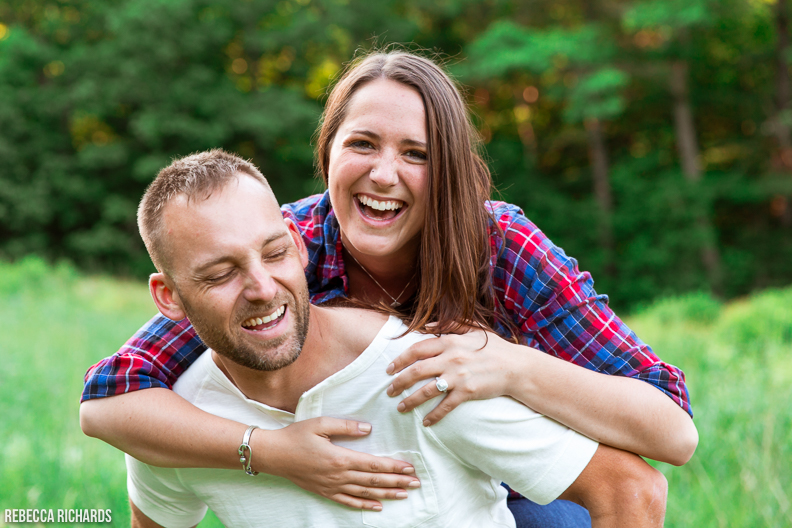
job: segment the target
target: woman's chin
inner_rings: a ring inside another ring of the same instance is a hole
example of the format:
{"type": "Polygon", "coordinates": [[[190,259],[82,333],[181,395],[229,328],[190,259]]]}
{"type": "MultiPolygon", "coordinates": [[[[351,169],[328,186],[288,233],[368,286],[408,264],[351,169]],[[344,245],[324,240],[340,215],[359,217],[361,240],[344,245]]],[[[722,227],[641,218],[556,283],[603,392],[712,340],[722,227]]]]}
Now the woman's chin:
{"type": "Polygon", "coordinates": [[[415,259],[415,254],[417,254],[418,244],[403,240],[400,232],[384,231],[377,231],[353,229],[349,231],[344,231],[344,243],[347,249],[353,249],[362,256],[373,258],[386,258],[390,259],[407,257],[406,253],[411,253],[416,252],[410,257],[415,259]]]}

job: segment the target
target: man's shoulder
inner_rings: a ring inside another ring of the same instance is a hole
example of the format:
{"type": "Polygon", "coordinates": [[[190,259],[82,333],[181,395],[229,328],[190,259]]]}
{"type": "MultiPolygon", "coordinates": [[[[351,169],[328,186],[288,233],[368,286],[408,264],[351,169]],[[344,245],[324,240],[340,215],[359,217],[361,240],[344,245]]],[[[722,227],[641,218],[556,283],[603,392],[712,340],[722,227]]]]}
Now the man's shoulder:
{"type": "Polygon", "coordinates": [[[326,309],[337,331],[338,337],[345,345],[359,351],[366,349],[375,339],[389,319],[387,315],[378,311],[346,306],[337,306],[326,309]]]}
{"type": "Polygon", "coordinates": [[[200,356],[178,379],[172,388],[175,392],[188,401],[195,403],[204,386],[213,379],[211,372],[213,368],[216,368],[212,356],[213,353],[211,349],[200,356]]]}

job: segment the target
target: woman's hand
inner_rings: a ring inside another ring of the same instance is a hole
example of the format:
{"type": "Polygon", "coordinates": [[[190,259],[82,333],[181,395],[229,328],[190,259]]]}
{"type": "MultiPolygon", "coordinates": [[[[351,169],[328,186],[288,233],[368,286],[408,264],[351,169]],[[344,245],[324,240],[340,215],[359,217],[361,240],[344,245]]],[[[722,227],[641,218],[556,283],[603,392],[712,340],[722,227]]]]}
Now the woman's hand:
{"type": "MultiPolygon", "coordinates": [[[[382,506],[378,500],[406,498],[405,491],[421,486],[410,463],[349,450],[332,444],[329,439],[336,436],[365,437],[371,430],[370,425],[351,420],[322,417],[298,422],[278,430],[254,429],[251,440],[253,470],[284,477],[306,490],[354,508],[380,510],[382,506]]],[[[207,413],[194,406],[172,391],[162,388],[153,388],[110,397],[85,401],[80,406],[81,425],[85,434],[99,438],[130,454],[142,462],[161,467],[193,467],[241,470],[237,449],[248,426],[207,413]]]]}
{"type": "Polygon", "coordinates": [[[284,477],[303,489],[349,507],[378,511],[382,509],[381,499],[403,499],[407,497],[406,489],[421,486],[413,468],[409,463],[359,452],[334,445],[329,439],[336,436],[357,437],[368,435],[372,426],[357,421],[325,417],[320,417],[298,422],[276,431],[254,430],[252,437],[253,462],[255,470],[284,477]]]}
{"type": "MultiPolygon", "coordinates": [[[[495,334],[478,330],[472,330],[466,334],[456,335],[445,335],[416,343],[394,360],[387,370],[389,374],[401,372],[388,389],[387,395],[395,397],[419,381],[439,377],[446,381],[449,387],[445,398],[424,419],[425,427],[438,422],[461,403],[470,400],[487,399],[510,394],[512,356],[517,345],[508,342],[495,334]]],[[[407,412],[440,394],[434,383],[429,383],[400,402],[397,408],[400,412],[407,412]]],[[[527,346],[516,353],[528,354],[527,346]]]]}
{"type": "MultiPolygon", "coordinates": [[[[461,403],[470,400],[509,396],[529,407],[599,442],[652,459],[676,465],[685,464],[694,453],[698,442],[698,433],[689,415],[673,401],[655,387],[639,379],[609,375],[592,371],[529,347],[508,342],[496,335],[479,330],[473,330],[463,335],[446,335],[416,343],[394,360],[387,370],[389,374],[401,372],[388,389],[388,395],[396,396],[419,381],[439,377],[448,382],[447,396],[425,417],[424,426],[433,425],[461,403]]],[[[406,412],[439,395],[435,383],[428,383],[396,406],[399,411],[406,412]]]]}

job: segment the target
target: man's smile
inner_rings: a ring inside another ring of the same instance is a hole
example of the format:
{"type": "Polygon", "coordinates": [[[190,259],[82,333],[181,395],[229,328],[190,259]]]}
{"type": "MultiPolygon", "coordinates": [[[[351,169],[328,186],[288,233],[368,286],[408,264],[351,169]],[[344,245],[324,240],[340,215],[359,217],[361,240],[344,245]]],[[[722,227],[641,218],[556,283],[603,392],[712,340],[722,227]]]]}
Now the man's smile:
{"type": "Polygon", "coordinates": [[[258,317],[252,317],[242,322],[242,327],[252,331],[264,331],[277,326],[282,319],[285,313],[286,305],[284,304],[279,307],[269,314],[258,317]]]}

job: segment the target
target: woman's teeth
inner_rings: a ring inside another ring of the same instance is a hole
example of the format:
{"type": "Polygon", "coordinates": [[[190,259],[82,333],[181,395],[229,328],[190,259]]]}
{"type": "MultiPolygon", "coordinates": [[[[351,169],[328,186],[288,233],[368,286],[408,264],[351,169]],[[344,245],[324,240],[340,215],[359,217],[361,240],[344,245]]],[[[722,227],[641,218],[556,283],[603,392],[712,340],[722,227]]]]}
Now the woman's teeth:
{"type": "Polygon", "coordinates": [[[270,315],[258,318],[251,318],[243,322],[242,325],[244,327],[254,327],[263,324],[268,323],[277,319],[282,316],[285,311],[285,305],[283,305],[270,315]]]}
{"type": "Polygon", "coordinates": [[[358,195],[357,198],[360,202],[360,203],[378,211],[382,211],[397,210],[401,208],[404,202],[398,201],[378,201],[366,196],[362,195],[358,195]]]}

